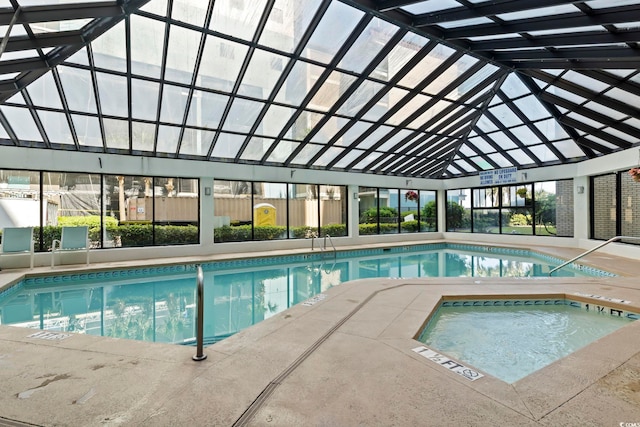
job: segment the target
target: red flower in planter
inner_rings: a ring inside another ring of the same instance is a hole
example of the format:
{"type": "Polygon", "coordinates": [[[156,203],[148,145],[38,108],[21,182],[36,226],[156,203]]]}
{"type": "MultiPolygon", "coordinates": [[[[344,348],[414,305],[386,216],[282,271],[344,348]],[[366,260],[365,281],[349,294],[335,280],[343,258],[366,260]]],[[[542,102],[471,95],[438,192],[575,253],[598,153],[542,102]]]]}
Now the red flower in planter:
{"type": "Polygon", "coordinates": [[[418,193],[416,191],[410,190],[405,193],[405,200],[412,201],[417,201],[419,197],[418,193]]]}

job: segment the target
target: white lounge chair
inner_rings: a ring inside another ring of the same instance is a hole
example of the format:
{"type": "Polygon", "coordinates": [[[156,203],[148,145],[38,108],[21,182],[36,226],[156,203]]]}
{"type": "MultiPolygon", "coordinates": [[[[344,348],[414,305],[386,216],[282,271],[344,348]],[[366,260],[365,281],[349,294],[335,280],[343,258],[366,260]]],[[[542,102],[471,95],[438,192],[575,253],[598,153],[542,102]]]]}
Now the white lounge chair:
{"type": "Polygon", "coordinates": [[[25,254],[30,254],[30,268],[34,268],[34,252],[33,227],[7,227],[3,229],[2,236],[2,240],[0,244],[0,256],[8,255],[25,254]]]}
{"type": "Polygon", "coordinates": [[[90,246],[87,226],[69,226],[67,227],[63,226],[60,240],[54,239],[52,243],[51,268],[55,267],[54,266],[56,252],[79,252],[84,251],[86,254],[86,264],[89,265],[89,252],[90,246]]]}

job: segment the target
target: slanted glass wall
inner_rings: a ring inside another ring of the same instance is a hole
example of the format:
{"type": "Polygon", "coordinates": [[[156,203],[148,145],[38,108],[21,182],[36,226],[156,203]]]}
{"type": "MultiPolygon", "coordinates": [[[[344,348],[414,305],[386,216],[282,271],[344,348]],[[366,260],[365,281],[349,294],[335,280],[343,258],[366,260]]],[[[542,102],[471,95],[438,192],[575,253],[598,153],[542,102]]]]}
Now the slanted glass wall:
{"type": "Polygon", "coordinates": [[[199,223],[198,180],[173,177],[156,177],[109,175],[82,173],[8,170],[0,170],[0,228],[34,226],[35,251],[49,251],[54,239],[61,239],[61,226],[74,226],[85,225],[89,227],[91,248],[112,247],[190,244],[199,242],[199,223]]]}
{"type": "Polygon", "coordinates": [[[436,191],[425,190],[392,189],[369,187],[359,187],[358,199],[359,203],[359,234],[364,235],[404,233],[437,231],[436,191]]]}
{"type": "Polygon", "coordinates": [[[347,236],[347,188],[343,186],[304,184],[214,180],[214,242],[236,242],[241,241],[309,238],[313,236],[347,236]]]}
{"type": "MultiPolygon", "coordinates": [[[[607,240],[616,236],[640,237],[640,182],[635,181],[633,177],[626,171],[621,171],[617,173],[591,177],[591,239],[607,240]]],[[[639,240],[623,240],[623,242],[638,244],[639,240]]]]}
{"type": "Polygon", "coordinates": [[[572,237],[574,228],[573,207],[573,180],[562,180],[512,185],[466,189],[447,190],[446,195],[446,211],[447,231],[531,235],[540,235],[564,237],[572,237]]]}

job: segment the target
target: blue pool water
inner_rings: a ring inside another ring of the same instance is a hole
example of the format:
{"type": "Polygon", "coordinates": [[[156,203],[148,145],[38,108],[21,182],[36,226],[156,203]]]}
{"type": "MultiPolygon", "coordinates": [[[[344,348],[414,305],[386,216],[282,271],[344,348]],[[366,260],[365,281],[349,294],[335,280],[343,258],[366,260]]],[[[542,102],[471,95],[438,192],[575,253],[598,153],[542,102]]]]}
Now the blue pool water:
{"type": "MultiPolygon", "coordinates": [[[[291,256],[212,262],[204,264],[205,291],[204,335],[210,343],[222,339],[346,281],[365,278],[388,277],[455,277],[546,276],[549,270],[563,261],[519,250],[458,245],[433,244],[426,245],[340,252],[327,252],[291,256]]],[[[194,338],[196,264],[98,271],[28,278],[0,294],[0,323],[55,331],[83,333],[148,341],[178,343],[188,342],[194,338]]],[[[567,276],[608,274],[594,270],[587,272],[565,268],[557,274],[567,276]]]]}
{"type": "Polygon", "coordinates": [[[638,314],[575,301],[561,300],[518,300],[484,301],[466,301],[446,302],[437,309],[418,339],[432,349],[469,364],[508,383],[512,383],[544,367],[637,319],[638,314]]]}

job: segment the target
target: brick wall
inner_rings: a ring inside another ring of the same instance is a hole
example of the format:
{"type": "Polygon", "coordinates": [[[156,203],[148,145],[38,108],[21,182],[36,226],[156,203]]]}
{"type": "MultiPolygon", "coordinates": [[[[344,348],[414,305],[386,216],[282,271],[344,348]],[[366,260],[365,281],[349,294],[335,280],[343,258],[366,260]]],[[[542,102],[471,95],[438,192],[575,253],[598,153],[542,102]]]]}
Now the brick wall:
{"type": "Polygon", "coordinates": [[[573,237],[574,233],[574,199],[573,180],[562,180],[556,182],[556,228],[557,236],[562,237],[573,237]]]}
{"type": "Polygon", "coordinates": [[[613,174],[594,177],[593,182],[593,199],[592,203],[594,211],[593,216],[593,234],[592,238],[605,240],[616,236],[616,176],[613,174]]]}

